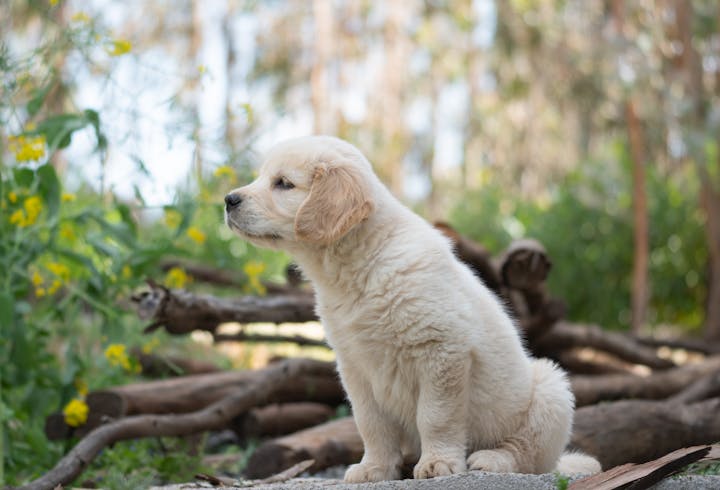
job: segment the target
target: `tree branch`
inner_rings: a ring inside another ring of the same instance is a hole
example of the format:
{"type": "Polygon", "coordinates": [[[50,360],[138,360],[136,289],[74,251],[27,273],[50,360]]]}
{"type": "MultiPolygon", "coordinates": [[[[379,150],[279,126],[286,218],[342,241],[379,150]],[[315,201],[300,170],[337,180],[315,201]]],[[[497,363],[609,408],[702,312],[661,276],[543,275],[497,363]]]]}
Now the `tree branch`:
{"type": "Polygon", "coordinates": [[[258,379],[234,393],[196,412],[178,415],[143,415],[127,417],[97,428],[87,435],[46,474],[22,487],[17,490],[50,490],[59,485],[68,485],[92,462],[102,449],[118,441],[149,437],[172,436],[181,436],[225,427],[229,421],[253,407],[261,404],[279,390],[296,382],[299,376],[326,370],[327,363],[305,359],[291,359],[266,368],[258,379]]]}

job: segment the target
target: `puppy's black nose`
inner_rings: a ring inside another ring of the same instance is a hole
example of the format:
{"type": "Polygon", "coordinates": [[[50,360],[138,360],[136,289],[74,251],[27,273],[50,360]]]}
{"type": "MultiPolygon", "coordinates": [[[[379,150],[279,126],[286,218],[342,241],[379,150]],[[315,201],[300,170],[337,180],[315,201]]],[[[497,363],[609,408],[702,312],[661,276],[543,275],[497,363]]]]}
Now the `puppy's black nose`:
{"type": "Polygon", "coordinates": [[[239,194],[235,193],[230,193],[225,196],[224,200],[226,204],[226,210],[230,210],[238,206],[242,202],[242,198],[239,194]]]}

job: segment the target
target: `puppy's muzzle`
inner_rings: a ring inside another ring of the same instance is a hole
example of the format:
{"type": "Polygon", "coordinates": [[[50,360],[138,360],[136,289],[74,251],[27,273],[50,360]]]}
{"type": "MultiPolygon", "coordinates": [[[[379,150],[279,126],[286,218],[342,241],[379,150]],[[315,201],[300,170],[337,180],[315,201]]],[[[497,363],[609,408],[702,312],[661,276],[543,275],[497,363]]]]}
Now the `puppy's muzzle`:
{"type": "Polygon", "coordinates": [[[242,203],[243,197],[238,193],[230,193],[225,196],[224,200],[226,207],[226,211],[229,212],[238,207],[242,203]]]}

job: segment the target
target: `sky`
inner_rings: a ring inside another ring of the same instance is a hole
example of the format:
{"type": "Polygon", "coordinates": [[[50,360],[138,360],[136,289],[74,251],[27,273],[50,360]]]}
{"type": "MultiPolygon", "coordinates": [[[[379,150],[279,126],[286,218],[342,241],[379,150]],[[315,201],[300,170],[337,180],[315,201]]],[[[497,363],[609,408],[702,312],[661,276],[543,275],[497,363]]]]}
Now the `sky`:
{"type": "MultiPolygon", "coordinates": [[[[180,62],[161,48],[134,44],[131,55],[111,58],[92,52],[93,60],[110,71],[109,78],[88,66],[87,60],[79,56],[69,60],[68,70],[76,84],[74,100],[79,109],[92,108],[99,110],[110,144],[104,168],[106,188],[112,188],[120,197],[131,198],[139,191],[148,206],[171,204],[177,188],[188,186],[195,156],[195,144],[189,137],[187,114],[177,110],[172,98],[188,80],[200,79],[197,103],[203,161],[214,167],[224,163],[225,153],[213,142],[221,139],[225,108],[225,95],[228,89],[225,70],[226,48],[222,28],[227,6],[226,0],[202,0],[202,48],[195,63],[180,62]],[[139,170],[141,166],[147,171],[146,176],[139,170]]],[[[280,140],[311,134],[313,115],[307,100],[301,100],[282,114],[275,114],[272,108],[270,86],[246,83],[257,54],[256,33],[265,27],[251,10],[237,15],[232,25],[237,56],[231,99],[239,117],[247,117],[240,108],[249,103],[255,114],[262,115],[261,127],[254,148],[261,154],[280,140]]],[[[462,132],[467,112],[468,90],[464,81],[446,85],[440,95],[440,110],[436,113],[435,166],[438,173],[457,167],[462,159],[462,132]]],[[[109,0],[68,0],[68,17],[81,10],[98,19],[119,37],[125,37],[127,26],[144,17],[143,6],[154,3],[135,0],[120,2],[109,0]]],[[[68,180],[71,187],[85,181],[99,187],[104,167],[98,155],[92,153],[93,139],[90,130],[75,136],[65,155],[69,165],[68,180]]],[[[479,47],[488,47],[492,42],[496,25],[493,0],[474,0],[474,10],[477,22],[473,37],[479,47]]],[[[341,93],[335,93],[345,117],[350,121],[361,122],[365,114],[368,85],[360,83],[341,93]]],[[[405,119],[414,130],[421,132],[429,126],[431,114],[429,100],[417,99],[406,107],[405,119]]],[[[429,190],[429,183],[425,177],[410,170],[405,187],[405,199],[411,201],[422,199],[429,190]]],[[[380,48],[376,53],[369,53],[360,80],[372,78],[382,64],[380,48]]],[[[410,65],[420,69],[429,61],[417,54],[410,65]]],[[[284,2],[275,2],[271,8],[283,8],[284,2]]],[[[411,169],[413,156],[409,154],[407,167],[411,169]]]]}

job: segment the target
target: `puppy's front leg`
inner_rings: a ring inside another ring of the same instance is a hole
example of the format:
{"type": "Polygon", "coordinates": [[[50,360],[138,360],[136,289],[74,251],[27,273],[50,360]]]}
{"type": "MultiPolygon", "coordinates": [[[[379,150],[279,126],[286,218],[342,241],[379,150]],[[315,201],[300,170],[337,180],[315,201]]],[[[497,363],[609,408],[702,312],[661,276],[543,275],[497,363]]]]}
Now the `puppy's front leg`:
{"type": "Polygon", "coordinates": [[[395,480],[401,478],[402,456],[400,448],[401,432],[400,426],[386,414],[383,414],[375,399],[370,385],[360,372],[352,368],[344,368],[339,363],[341,376],[353,407],[353,413],[356,423],[364,444],[364,454],[360,463],[350,466],[345,475],[345,481],[352,483],[391,480],[395,480]]]}
{"type": "Polygon", "coordinates": [[[414,478],[430,478],[462,472],[466,471],[466,456],[468,409],[468,386],[470,362],[461,355],[439,350],[428,354],[420,375],[420,388],[417,412],[417,425],[421,441],[421,457],[414,469],[414,478]]]}

